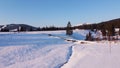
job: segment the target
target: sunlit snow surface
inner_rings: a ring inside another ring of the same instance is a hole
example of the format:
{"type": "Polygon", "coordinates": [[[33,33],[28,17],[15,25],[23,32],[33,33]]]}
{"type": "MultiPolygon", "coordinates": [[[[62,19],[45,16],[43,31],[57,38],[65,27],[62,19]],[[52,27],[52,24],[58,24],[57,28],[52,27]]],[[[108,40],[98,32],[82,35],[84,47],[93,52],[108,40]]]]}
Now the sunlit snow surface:
{"type": "Polygon", "coordinates": [[[95,42],[83,41],[85,39],[85,35],[89,32],[85,30],[75,30],[73,35],[71,36],[66,36],[65,31],[55,31],[37,32],[27,32],[13,33],[15,32],[7,33],[0,33],[0,68],[120,68],[120,64],[119,66],[120,60],[120,53],[119,55],[120,49],[120,43],[119,41],[113,42],[103,41],[99,42],[95,42]],[[73,39],[78,41],[76,42],[66,41],[65,39],[73,39]],[[82,43],[80,42],[84,42],[84,44],[82,43]]]}

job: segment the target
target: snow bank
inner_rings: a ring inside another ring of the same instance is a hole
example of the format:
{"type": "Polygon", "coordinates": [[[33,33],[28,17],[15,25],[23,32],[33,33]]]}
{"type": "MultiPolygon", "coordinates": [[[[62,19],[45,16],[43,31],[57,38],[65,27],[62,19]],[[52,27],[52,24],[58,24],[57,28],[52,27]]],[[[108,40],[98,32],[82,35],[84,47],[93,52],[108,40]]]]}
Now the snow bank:
{"type": "Polygon", "coordinates": [[[119,62],[120,64],[120,57],[119,50],[120,52],[120,47],[118,43],[114,44],[116,43],[95,43],[93,44],[85,44],[77,45],[73,47],[73,53],[71,57],[68,62],[69,63],[67,63],[61,68],[118,68],[120,67],[119,62]]]}

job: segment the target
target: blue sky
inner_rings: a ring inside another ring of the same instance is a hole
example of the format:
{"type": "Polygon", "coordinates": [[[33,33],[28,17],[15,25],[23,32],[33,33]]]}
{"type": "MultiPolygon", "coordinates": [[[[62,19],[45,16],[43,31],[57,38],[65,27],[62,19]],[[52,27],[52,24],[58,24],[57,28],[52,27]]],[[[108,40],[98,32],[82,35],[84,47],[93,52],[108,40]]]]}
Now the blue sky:
{"type": "Polygon", "coordinates": [[[27,24],[35,26],[53,26],[51,25],[58,26],[66,26],[67,22],[70,21],[72,25],[74,25],[86,23],[98,23],[102,21],[105,21],[113,19],[120,18],[120,0],[0,0],[0,24],[9,24],[13,23],[18,24],[22,23],[23,24],[27,24]]]}

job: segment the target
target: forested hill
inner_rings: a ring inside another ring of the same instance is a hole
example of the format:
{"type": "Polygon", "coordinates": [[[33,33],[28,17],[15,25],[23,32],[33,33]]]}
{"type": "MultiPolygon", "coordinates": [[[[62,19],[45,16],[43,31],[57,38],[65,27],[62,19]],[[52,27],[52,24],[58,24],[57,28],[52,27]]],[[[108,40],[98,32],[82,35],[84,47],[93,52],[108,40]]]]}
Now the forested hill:
{"type": "Polygon", "coordinates": [[[29,25],[23,24],[8,24],[6,25],[1,25],[0,30],[2,32],[4,32],[13,31],[11,30],[15,31],[28,31],[37,30],[37,28],[29,25]],[[18,30],[16,30],[16,29],[17,29],[18,30]]]}
{"type": "Polygon", "coordinates": [[[92,24],[85,24],[77,26],[74,26],[74,29],[78,28],[81,29],[92,29],[90,30],[95,29],[104,29],[102,28],[107,29],[108,29],[112,27],[116,28],[120,28],[120,18],[116,19],[111,20],[98,23],[92,24]]]}
{"type": "Polygon", "coordinates": [[[104,22],[99,23],[98,25],[111,26],[113,26],[117,28],[120,28],[120,18],[116,19],[115,19],[104,22]]]}

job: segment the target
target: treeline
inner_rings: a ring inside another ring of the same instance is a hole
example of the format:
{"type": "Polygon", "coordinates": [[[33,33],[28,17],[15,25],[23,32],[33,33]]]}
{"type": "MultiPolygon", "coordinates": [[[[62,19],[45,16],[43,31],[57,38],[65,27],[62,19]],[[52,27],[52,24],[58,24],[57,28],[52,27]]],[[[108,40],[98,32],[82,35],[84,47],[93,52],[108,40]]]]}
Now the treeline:
{"type": "Polygon", "coordinates": [[[31,31],[51,31],[62,30],[66,30],[66,27],[57,27],[53,26],[47,27],[49,26],[43,27],[38,27],[34,28],[32,27],[26,28],[28,27],[22,27],[22,25],[19,29],[19,27],[14,29],[10,29],[6,28],[1,29],[0,32],[18,32],[31,31]]]}
{"type": "MultiPolygon", "coordinates": [[[[80,26],[75,27],[75,28],[84,29],[88,29],[95,32],[99,30],[100,31],[101,31],[103,36],[103,40],[117,40],[118,38],[119,35],[120,37],[120,19],[115,19],[113,20],[108,21],[104,22],[103,22],[96,24],[84,24],[80,26]]],[[[92,39],[90,32],[87,36],[86,34],[86,40],[93,40],[93,37],[92,39]]]]}
{"type": "Polygon", "coordinates": [[[118,19],[116,19],[108,21],[95,24],[85,24],[78,26],[74,26],[73,29],[77,29],[75,28],[82,29],[92,29],[90,30],[96,29],[100,30],[105,29],[109,30],[110,29],[113,27],[116,28],[120,28],[120,18],[118,19]]]}
{"type": "Polygon", "coordinates": [[[51,27],[45,26],[47,27],[40,27],[42,28],[38,27],[37,30],[38,31],[49,31],[62,30],[66,30],[66,27],[61,27],[49,26],[51,27]]]}
{"type": "Polygon", "coordinates": [[[85,24],[78,26],[74,26],[73,29],[87,29],[85,30],[90,29],[91,30],[99,28],[98,27],[98,25],[96,24],[85,24]]]}
{"type": "MultiPolygon", "coordinates": [[[[74,30],[75,29],[88,29],[92,31],[96,30],[100,30],[104,32],[107,31],[111,32],[109,33],[115,33],[111,31],[114,31],[114,28],[120,28],[120,19],[115,19],[113,20],[112,20],[104,22],[92,24],[85,24],[78,26],[73,26],[70,28],[74,30]]],[[[15,26],[16,28],[13,29],[17,29],[17,31],[47,31],[60,30],[67,30],[67,26],[63,27],[50,26],[42,27],[34,27],[23,24],[18,24],[18,25],[14,24],[11,24],[15,26]],[[19,30],[19,27],[20,26],[21,27],[19,30]],[[18,26],[18,27],[17,27],[16,26],[18,26]]],[[[7,32],[12,30],[10,28],[14,28],[13,27],[13,26],[10,26],[9,28],[1,28],[1,27],[3,26],[0,27],[1,29],[0,30],[2,32],[7,32]]]]}

